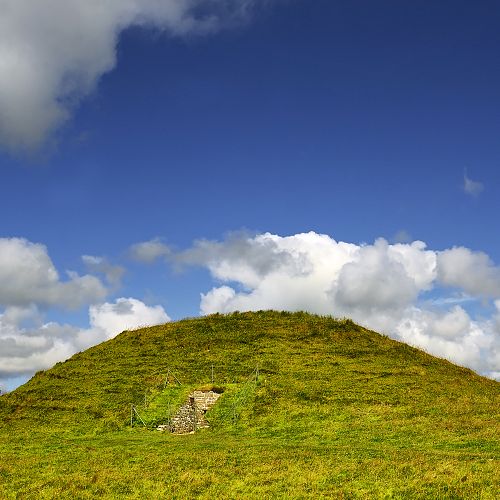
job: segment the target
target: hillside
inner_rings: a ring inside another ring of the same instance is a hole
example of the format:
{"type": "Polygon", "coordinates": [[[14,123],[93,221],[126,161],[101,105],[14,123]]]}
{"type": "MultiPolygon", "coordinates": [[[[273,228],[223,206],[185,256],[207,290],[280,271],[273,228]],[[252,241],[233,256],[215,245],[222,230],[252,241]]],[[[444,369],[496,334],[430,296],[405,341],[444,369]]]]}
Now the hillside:
{"type": "Polygon", "coordinates": [[[127,332],[34,376],[28,383],[0,399],[0,498],[375,498],[496,498],[500,488],[500,415],[500,384],[352,323],[303,313],[258,312],[208,316],[127,332]],[[211,427],[183,437],[148,429],[137,420],[130,426],[131,403],[151,428],[164,420],[181,405],[191,390],[215,385],[223,392],[215,407],[206,415],[211,427]]]}

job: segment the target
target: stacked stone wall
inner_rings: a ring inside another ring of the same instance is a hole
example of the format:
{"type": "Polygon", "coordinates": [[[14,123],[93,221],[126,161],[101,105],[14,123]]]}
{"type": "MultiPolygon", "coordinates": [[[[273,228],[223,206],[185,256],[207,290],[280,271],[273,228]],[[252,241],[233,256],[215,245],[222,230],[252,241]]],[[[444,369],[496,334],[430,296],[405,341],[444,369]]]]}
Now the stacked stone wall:
{"type": "Polygon", "coordinates": [[[182,434],[191,433],[201,428],[205,428],[209,427],[209,423],[205,418],[205,414],[209,409],[213,407],[220,396],[220,394],[213,391],[193,391],[185,402],[171,420],[170,431],[176,434],[182,434]]]}

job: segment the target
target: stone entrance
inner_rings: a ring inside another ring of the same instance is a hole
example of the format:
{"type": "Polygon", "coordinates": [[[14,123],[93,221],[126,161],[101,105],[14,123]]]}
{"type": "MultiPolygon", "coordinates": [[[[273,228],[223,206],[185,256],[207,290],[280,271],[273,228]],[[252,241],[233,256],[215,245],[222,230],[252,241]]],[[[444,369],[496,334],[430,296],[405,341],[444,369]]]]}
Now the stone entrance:
{"type": "Polygon", "coordinates": [[[205,413],[214,406],[221,394],[211,390],[207,391],[196,390],[191,393],[186,401],[172,418],[169,429],[172,433],[179,434],[186,434],[194,432],[198,429],[209,427],[209,423],[205,418],[205,413]]]}

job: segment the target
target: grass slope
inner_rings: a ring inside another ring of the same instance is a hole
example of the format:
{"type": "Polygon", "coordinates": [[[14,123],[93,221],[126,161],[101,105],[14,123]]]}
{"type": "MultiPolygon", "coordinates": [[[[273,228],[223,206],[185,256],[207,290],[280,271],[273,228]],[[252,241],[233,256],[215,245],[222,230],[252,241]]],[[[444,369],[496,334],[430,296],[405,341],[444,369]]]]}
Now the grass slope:
{"type": "Polygon", "coordinates": [[[499,487],[500,384],[351,323],[302,313],[257,312],[210,316],[125,332],[112,340],[81,353],[47,371],[38,373],[28,383],[0,399],[0,498],[299,498],[497,498],[499,487]],[[134,403],[148,425],[158,423],[182,403],[189,390],[212,383],[212,369],[215,384],[225,389],[216,407],[207,415],[212,428],[187,436],[176,436],[129,425],[130,403],[134,403]],[[176,386],[172,373],[183,383],[176,386]]]}

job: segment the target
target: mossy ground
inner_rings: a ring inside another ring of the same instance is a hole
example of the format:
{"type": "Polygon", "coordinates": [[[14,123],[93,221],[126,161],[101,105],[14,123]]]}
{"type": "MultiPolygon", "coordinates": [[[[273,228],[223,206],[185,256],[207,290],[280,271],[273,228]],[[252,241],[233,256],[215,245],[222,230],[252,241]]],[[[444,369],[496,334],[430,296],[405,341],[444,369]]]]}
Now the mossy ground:
{"type": "Polygon", "coordinates": [[[500,461],[499,430],[500,384],[343,320],[298,313],[260,312],[210,316],[127,332],[36,375],[29,383],[0,399],[0,498],[406,498],[498,498],[500,461]],[[194,388],[213,383],[225,390],[216,406],[207,415],[212,427],[189,436],[176,436],[144,428],[141,423],[130,428],[130,406],[132,402],[151,427],[159,423],[194,388]],[[168,377],[174,373],[182,385],[168,377]]]}

